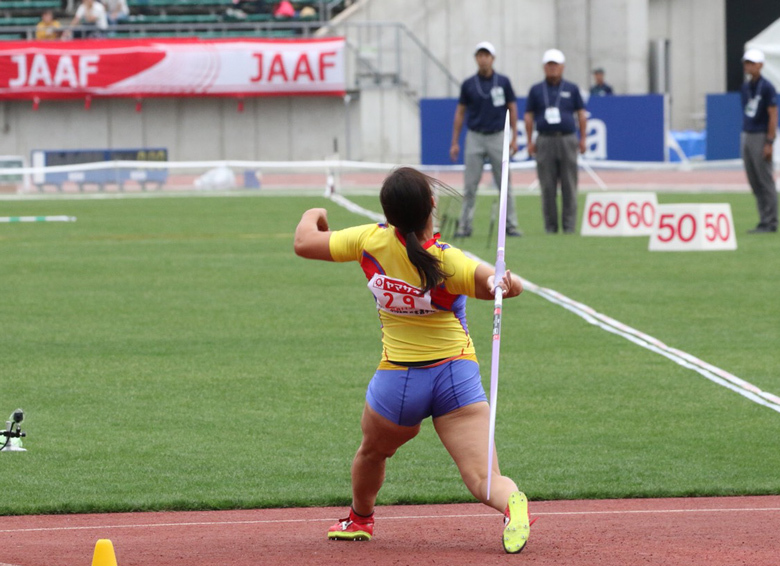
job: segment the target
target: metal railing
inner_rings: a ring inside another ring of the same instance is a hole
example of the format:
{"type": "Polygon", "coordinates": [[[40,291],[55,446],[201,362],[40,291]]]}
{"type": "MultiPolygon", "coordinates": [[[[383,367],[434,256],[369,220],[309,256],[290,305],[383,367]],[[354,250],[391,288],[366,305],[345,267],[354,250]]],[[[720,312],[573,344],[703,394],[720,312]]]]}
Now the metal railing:
{"type": "MultiPolygon", "coordinates": [[[[253,19],[253,14],[240,15],[240,10],[232,5],[192,6],[205,11],[216,18],[225,18],[221,21],[165,22],[144,22],[145,12],[135,13],[128,19],[101,31],[97,36],[104,37],[140,37],[169,34],[175,37],[183,34],[212,36],[227,35],[239,35],[243,32],[254,35],[287,36],[310,37],[339,11],[343,9],[349,4],[349,0],[316,0],[307,4],[316,6],[316,17],[299,20],[295,19],[273,19],[268,15],[269,19],[253,19]]],[[[0,39],[13,39],[16,34],[21,41],[35,39],[36,25],[0,26],[0,39]]],[[[73,35],[83,34],[95,36],[95,26],[70,26],[63,23],[57,32],[73,35]]],[[[159,6],[148,17],[166,16],[168,9],[164,6],[159,6]]],[[[187,7],[172,5],[177,12],[187,7]]],[[[65,12],[73,14],[72,6],[65,12]]]]}
{"type": "Polygon", "coordinates": [[[402,88],[409,97],[418,102],[420,98],[435,97],[452,97],[457,95],[461,83],[436,57],[402,22],[348,22],[326,23],[319,35],[336,35],[345,37],[350,52],[353,58],[354,71],[350,79],[355,81],[352,87],[356,90],[364,88],[402,88]]]}
{"type": "MultiPolygon", "coordinates": [[[[60,29],[61,33],[81,34],[106,38],[127,38],[132,37],[165,36],[177,37],[182,36],[220,36],[263,35],[273,37],[311,37],[322,25],[322,21],[290,21],[288,22],[253,22],[169,23],[144,24],[140,23],[126,23],[103,30],[98,30],[93,26],[68,26],[60,29]]],[[[19,40],[30,40],[35,39],[36,26],[1,26],[0,36],[19,35],[19,40]]]]}

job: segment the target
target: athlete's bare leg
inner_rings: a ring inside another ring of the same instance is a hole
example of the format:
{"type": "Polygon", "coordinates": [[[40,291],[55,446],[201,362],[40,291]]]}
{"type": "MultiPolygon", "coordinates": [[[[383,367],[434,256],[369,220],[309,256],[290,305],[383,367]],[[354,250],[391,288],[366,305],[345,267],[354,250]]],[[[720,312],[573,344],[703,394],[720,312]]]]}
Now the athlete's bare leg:
{"type": "Polygon", "coordinates": [[[454,460],[467,487],[477,499],[501,512],[505,510],[510,494],[519,489],[513,480],[500,474],[497,455],[494,449],[491,485],[491,496],[489,502],[486,498],[487,486],[488,434],[489,430],[490,409],[487,402],[483,401],[462,407],[442,416],[433,419],[434,426],[442,442],[454,460]]]}
{"type": "Polygon", "coordinates": [[[373,512],[377,495],[384,481],[386,460],[394,455],[398,448],[416,436],[420,429],[420,425],[409,427],[397,425],[379,414],[366,403],[361,422],[363,433],[363,439],[353,461],[351,472],[353,497],[352,507],[357,514],[367,516],[373,512]]]}

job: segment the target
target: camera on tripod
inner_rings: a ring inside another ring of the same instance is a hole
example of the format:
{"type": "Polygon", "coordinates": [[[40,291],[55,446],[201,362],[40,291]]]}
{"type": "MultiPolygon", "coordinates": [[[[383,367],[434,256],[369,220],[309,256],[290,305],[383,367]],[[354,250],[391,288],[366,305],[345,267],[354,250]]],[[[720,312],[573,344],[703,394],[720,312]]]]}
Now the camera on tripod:
{"type": "Polygon", "coordinates": [[[21,424],[24,419],[24,413],[22,409],[18,409],[14,411],[6,422],[6,429],[0,433],[0,451],[27,451],[22,446],[22,438],[26,437],[26,433],[21,430],[21,424]]]}

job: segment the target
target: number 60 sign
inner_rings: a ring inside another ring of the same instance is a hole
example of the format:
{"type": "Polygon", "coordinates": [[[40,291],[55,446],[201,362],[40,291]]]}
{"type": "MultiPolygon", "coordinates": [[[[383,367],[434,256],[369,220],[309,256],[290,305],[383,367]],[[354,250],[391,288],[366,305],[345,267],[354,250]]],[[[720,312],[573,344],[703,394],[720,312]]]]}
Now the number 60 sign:
{"type": "Polygon", "coordinates": [[[654,251],[737,250],[737,245],[730,205],[726,202],[716,204],[690,204],[658,205],[656,219],[648,250],[654,251]]]}
{"type": "Polygon", "coordinates": [[[655,193],[588,193],[581,225],[581,236],[634,236],[651,235],[654,223],[657,200],[655,193]]]}

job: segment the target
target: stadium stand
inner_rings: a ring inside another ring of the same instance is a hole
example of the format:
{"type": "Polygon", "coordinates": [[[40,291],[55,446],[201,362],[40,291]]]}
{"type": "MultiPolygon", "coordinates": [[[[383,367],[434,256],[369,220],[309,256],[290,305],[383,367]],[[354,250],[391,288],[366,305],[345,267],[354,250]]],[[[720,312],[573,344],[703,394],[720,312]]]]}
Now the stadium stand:
{"type": "Polygon", "coordinates": [[[16,15],[37,15],[45,9],[61,10],[61,0],[1,0],[0,7],[4,17],[12,17],[16,15]]]}
{"type": "MultiPolygon", "coordinates": [[[[305,8],[309,8],[304,16],[299,15],[294,18],[274,17],[273,11],[279,0],[160,0],[127,0],[131,16],[110,30],[109,38],[164,37],[200,37],[207,38],[230,37],[268,37],[281,38],[311,35],[328,15],[337,13],[349,3],[318,0],[292,2],[298,14],[305,8]]],[[[60,0],[0,0],[0,41],[7,40],[33,39],[40,14],[47,9],[54,10],[56,19],[66,28],[79,1],[70,2],[64,7],[65,2],[60,0]]]]}

